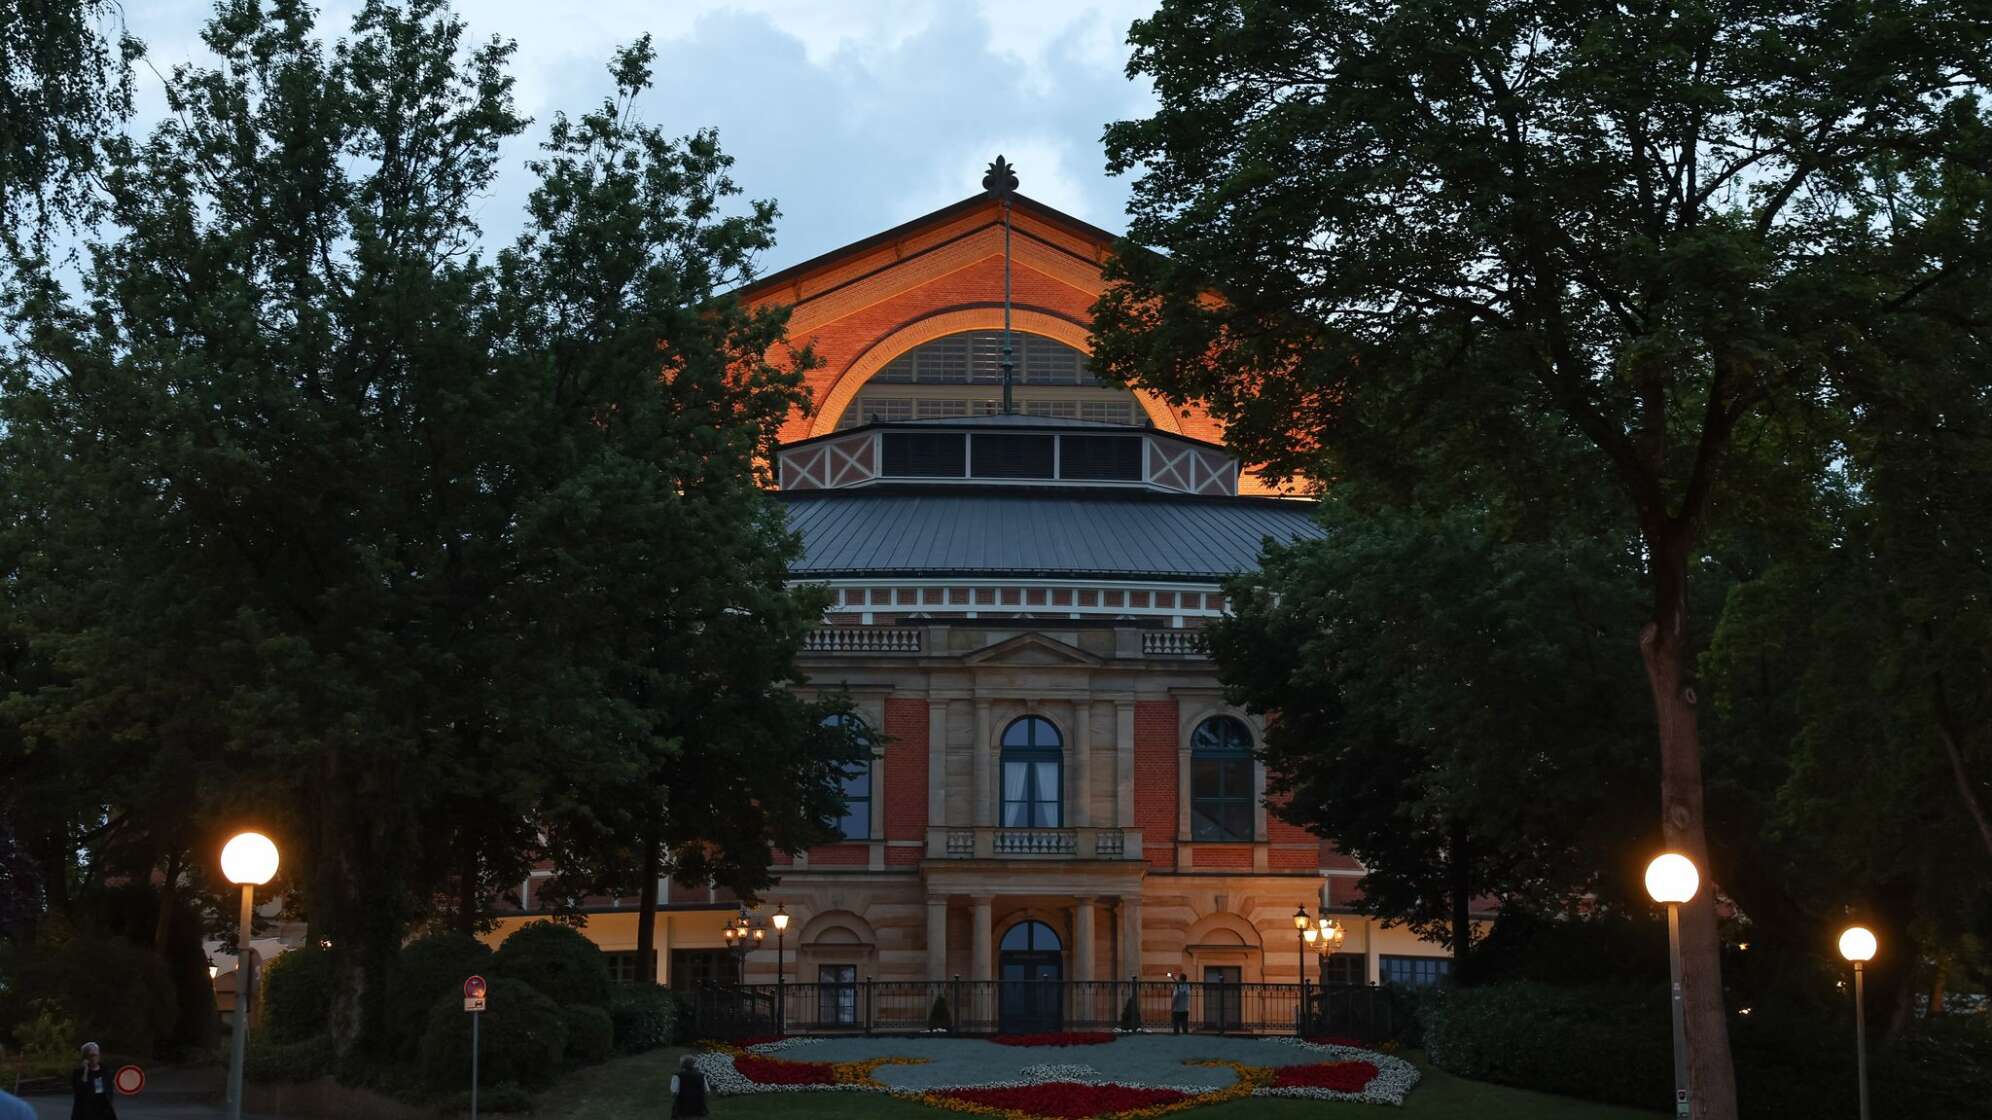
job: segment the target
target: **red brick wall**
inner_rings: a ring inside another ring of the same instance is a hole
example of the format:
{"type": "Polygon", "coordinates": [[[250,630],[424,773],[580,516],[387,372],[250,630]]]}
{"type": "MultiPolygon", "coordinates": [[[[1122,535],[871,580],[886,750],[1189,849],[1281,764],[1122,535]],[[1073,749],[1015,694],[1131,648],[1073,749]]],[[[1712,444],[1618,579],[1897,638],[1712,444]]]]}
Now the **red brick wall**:
{"type": "Polygon", "coordinates": [[[1199,868],[1236,870],[1249,870],[1252,865],[1252,850],[1242,844],[1218,847],[1204,846],[1193,849],[1192,866],[1199,868]]]}
{"type": "Polygon", "coordinates": [[[1284,802],[1284,798],[1268,797],[1267,838],[1271,844],[1317,844],[1318,838],[1304,828],[1284,821],[1275,813],[1275,808],[1284,802]]]}
{"type": "Polygon", "coordinates": [[[929,708],[925,699],[888,698],[885,702],[883,729],[889,740],[885,748],[884,779],[883,834],[887,840],[924,840],[928,810],[929,708]]]}
{"type": "Polygon", "coordinates": [[[1318,860],[1314,849],[1284,849],[1274,848],[1268,854],[1268,868],[1276,870],[1315,870],[1318,860]]]}
{"type": "Polygon", "coordinates": [[[1178,804],[1178,704],[1173,700],[1136,702],[1134,716],[1134,819],[1142,834],[1143,849],[1151,866],[1173,868],[1178,804]]]}
{"type": "Polygon", "coordinates": [[[811,865],[838,866],[863,866],[869,863],[869,844],[832,844],[817,847],[810,850],[808,857],[811,865]]]}

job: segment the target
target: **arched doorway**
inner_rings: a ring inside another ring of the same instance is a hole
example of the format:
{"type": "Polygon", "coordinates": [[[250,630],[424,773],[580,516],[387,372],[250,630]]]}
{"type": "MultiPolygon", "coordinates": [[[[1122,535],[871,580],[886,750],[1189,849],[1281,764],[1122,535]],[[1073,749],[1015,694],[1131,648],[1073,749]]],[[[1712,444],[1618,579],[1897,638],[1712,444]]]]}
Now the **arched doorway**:
{"type": "Polygon", "coordinates": [[[999,948],[999,1030],[1003,1033],[1031,1033],[1055,1031],[1061,1028],[1062,986],[1062,941],[1047,924],[1028,919],[1011,927],[1002,937],[999,948]]]}

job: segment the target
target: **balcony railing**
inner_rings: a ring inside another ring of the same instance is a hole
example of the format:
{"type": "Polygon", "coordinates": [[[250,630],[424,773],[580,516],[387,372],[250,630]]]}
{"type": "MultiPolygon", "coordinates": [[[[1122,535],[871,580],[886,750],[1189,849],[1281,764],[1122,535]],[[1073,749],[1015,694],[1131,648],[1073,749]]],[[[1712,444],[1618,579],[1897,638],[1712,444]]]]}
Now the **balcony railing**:
{"type": "Polygon", "coordinates": [[[1207,653],[1202,649],[1198,640],[1198,630],[1163,629],[1142,632],[1142,653],[1148,656],[1206,657],[1207,653]]]}
{"type": "Polygon", "coordinates": [[[1141,832],[1117,828],[1013,828],[948,827],[928,829],[927,857],[931,859],[1076,859],[1141,860],[1141,832]]]}
{"type": "Polygon", "coordinates": [[[805,633],[802,649],[804,653],[849,654],[916,653],[922,649],[922,630],[918,628],[898,627],[823,626],[805,633]]]}

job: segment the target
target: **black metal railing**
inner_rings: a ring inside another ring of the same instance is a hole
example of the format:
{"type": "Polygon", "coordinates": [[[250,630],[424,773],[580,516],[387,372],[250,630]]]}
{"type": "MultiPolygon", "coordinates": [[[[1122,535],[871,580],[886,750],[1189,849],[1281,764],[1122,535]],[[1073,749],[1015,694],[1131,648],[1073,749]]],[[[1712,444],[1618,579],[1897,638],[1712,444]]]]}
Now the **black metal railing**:
{"type": "MultiPolygon", "coordinates": [[[[879,981],[706,986],[693,993],[697,1035],[718,1039],[789,1034],[901,1034],[940,1030],[967,1035],[1140,1028],[1159,1032],[1172,1030],[1176,983],[1168,981],[1126,979],[1094,981],[1022,980],[879,981]]],[[[1336,1035],[1371,1043],[1399,1037],[1411,1024],[1402,994],[1389,987],[1264,983],[1195,983],[1188,985],[1188,1029],[1201,1033],[1336,1035]]]]}

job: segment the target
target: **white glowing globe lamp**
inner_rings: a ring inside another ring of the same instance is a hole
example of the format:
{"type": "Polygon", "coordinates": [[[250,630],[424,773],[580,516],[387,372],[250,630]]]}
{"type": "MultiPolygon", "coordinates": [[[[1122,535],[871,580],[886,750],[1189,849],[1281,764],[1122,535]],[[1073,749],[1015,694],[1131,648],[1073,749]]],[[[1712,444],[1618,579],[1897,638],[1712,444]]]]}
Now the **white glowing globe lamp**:
{"type": "Polygon", "coordinates": [[[279,859],[276,845],[267,837],[255,832],[246,832],[229,839],[221,854],[222,871],[228,880],[239,885],[264,885],[273,878],[278,868],[279,859]]]}
{"type": "Polygon", "coordinates": [[[1692,861],[1679,853],[1666,853],[1654,859],[1646,870],[1644,879],[1647,892],[1657,903],[1684,904],[1694,897],[1699,887],[1699,873],[1692,861]]]}
{"type": "Polygon", "coordinates": [[[1866,962],[1873,958],[1877,950],[1877,940],[1873,933],[1864,927],[1852,926],[1842,933],[1839,940],[1839,950],[1845,959],[1851,962],[1866,962]]]}

